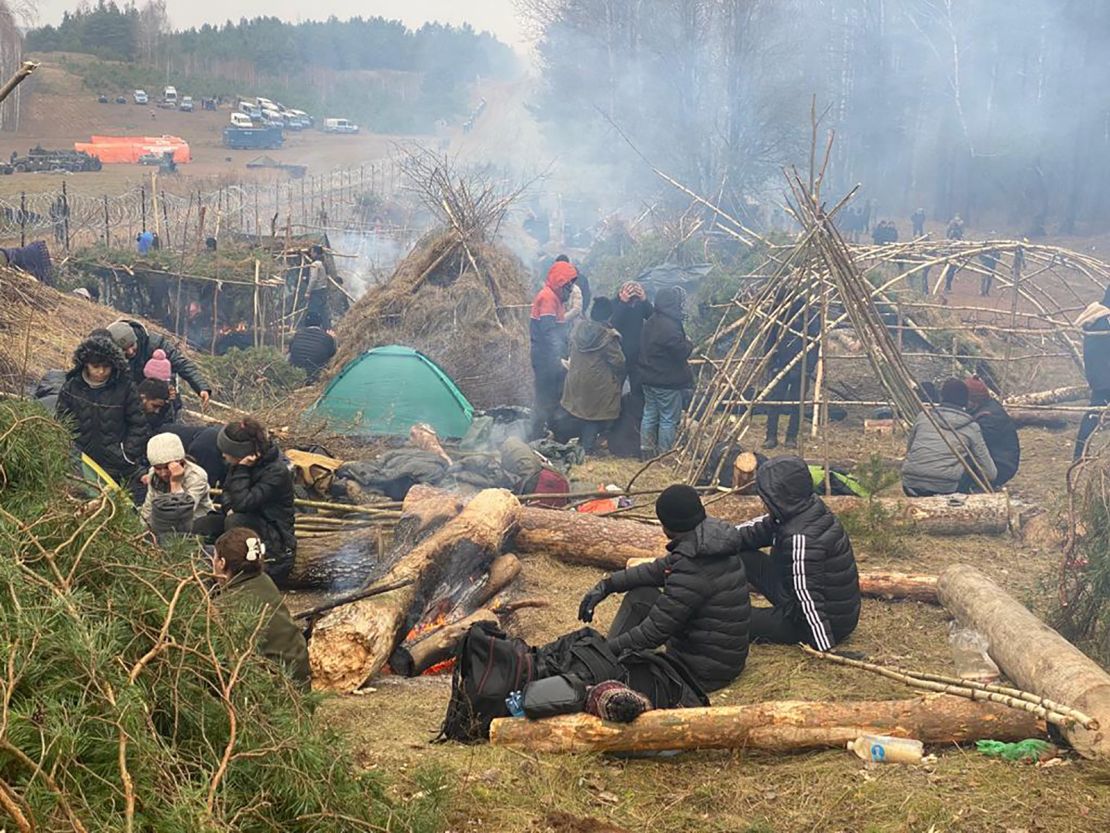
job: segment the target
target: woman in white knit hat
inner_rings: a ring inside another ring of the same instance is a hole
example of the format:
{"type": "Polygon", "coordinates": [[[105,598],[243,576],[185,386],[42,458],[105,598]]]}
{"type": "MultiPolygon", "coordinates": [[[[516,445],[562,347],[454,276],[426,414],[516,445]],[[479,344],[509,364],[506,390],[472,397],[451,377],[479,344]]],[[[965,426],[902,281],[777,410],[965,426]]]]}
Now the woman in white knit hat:
{"type": "Polygon", "coordinates": [[[148,473],[149,485],[140,513],[143,520],[158,536],[173,533],[191,533],[195,522],[215,510],[210,494],[207,474],[201,466],[187,459],[181,439],[174,433],[161,433],[151,438],[147,445],[147,457],[151,467],[148,473]]]}

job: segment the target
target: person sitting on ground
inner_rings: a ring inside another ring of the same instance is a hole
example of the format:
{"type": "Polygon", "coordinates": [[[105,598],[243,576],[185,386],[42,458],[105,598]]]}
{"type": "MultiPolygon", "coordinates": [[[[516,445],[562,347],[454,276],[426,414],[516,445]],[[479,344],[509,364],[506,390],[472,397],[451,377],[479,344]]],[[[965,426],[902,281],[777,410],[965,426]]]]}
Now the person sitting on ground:
{"type": "Polygon", "coordinates": [[[920,497],[958,493],[970,493],[976,489],[977,482],[968,472],[964,462],[977,468],[979,479],[988,484],[995,480],[998,473],[979,426],[968,410],[968,388],[961,379],[952,378],[945,381],[941,389],[939,406],[919,413],[909,433],[906,457],[902,467],[903,490],[908,497],[920,497]]]}
{"type": "Polygon", "coordinates": [[[612,421],[620,417],[621,393],[625,371],[625,363],[619,335],[609,322],[613,312],[612,302],[606,296],[595,298],[590,313],[590,320],[578,322],[571,335],[569,363],[561,403],[562,407],[580,422],[580,435],[582,448],[589,454],[593,451],[598,437],[612,421]]]}
{"type": "Polygon", "coordinates": [[[1089,304],[1079,316],[1075,323],[1082,331],[1084,373],[1090,389],[1090,409],[1082,418],[1076,439],[1073,459],[1078,460],[1084,455],[1089,437],[1099,425],[1105,408],[1110,402],[1110,286],[1107,286],[1102,301],[1089,304]]]}
{"type": "Polygon", "coordinates": [[[200,426],[172,423],[164,427],[163,431],[175,434],[181,439],[186,451],[187,457],[195,461],[206,472],[210,488],[221,488],[229,468],[218,446],[218,437],[223,425],[210,425],[200,426]]]}
{"type": "Polygon", "coordinates": [[[253,529],[267,545],[266,572],[279,587],[283,586],[292,568],[296,551],[294,508],[294,485],[291,471],[283,459],[278,444],[270,438],[265,428],[252,417],[227,423],[217,435],[217,444],[229,468],[224,481],[222,501],[223,519],[208,517],[200,531],[210,536],[218,532],[221,520],[224,530],[242,527],[253,529]]]}
{"type": "Polygon", "coordinates": [[[550,465],[549,461],[518,438],[510,437],[504,441],[500,449],[501,467],[511,484],[511,491],[517,495],[552,495],[552,497],[543,497],[528,500],[528,505],[558,509],[564,507],[568,501],[567,495],[571,491],[569,482],[566,477],[550,465]]]}
{"type": "Polygon", "coordinates": [[[608,646],[616,653],[664,647],[669,658],[683,664],[707,693],[729,685],[743,670],[748,653],[749,623],[752,613],[743,556],[744,539],[730,523],[707,517],[698,493],[690,486],[678,484],[666,488],[655,502],[656,513],[669,540],[666,556],[651,562],[616,572],[601,581],[584,596],[579,607],[579,620],[591,623],[597,604],[613,593],[626,594],[608,633],[608,646]]]}
{"type": "Polygon", "coordinates": [[[751,641],[790,644],[804,642],[818,650],[828,651],[848,637],[858,625],[861,603],[858,574],[850,539],[837,518],[814,493],[810,469],[800,457],[786,456],[770,460],[758,468],[755,488],[769,513],[737,527],[738,545],[747,579],[773,606],[751,608],[751,641]],[[770,556],[757,551],[770,546],[770,556]]]}
{"type": "Polygon", "coordinates": [[[136,388],[151,435],[161,433],[165,427],[176,422],[177,415],[173,405],[173,399],[171,389],[167,383],[158,379],[146,379],[136,388]]]}
{"type": "Polygon", "coordinates": [[[159,538],[167,534],[187,534],[193,531],[195,523],[215,510],[210,494],[207,473],[195,462],[188,460],[181,439],[174,433],[159,433],[147,442],[147,458],[151,467],[148,473],[148,487],[145,500],[140,509],[141,518],[159,538]]]}
{"type": "MultiPolygon", "coordinates": [[[[114,342],[123,352],[129,364],[132,379],[137,385],[147,378],[145,371],[147,364],[155,355],[156,351],[162,351],[163,359],[169,361],[171,378],[165,380],[172,384],[174,376],[179,376],[187,382],[201,400],[202,406],[206,406],[211,395],[212,387],[204,378],[198,366],[166,337],[156,333],[150,334],[140,322],[126,319],[120,319],[107,326],[114,342]]],[[[180,396],[175,398],[175,409],[180,409],[180,396]]]]}
{"type": "Polygon", "coordinates": [[[562,362],[567,350],[566,302],[571,290],[571,285],[577,275],[575,268],[566,261],[556,261],[549,271],[544,285],[535,296],[530,310],[530,350],[534,379],[533,417],[530,438],[539,439],[545,436],[548,423],[554,415],[562,395],[565,372],[562,362]]]}
{"type": "Polygon", "coordinates": [[[264,617],[264,622],[258,631],[257,646],[259,653],[282,668],[297,687],[306,692],[310,689],[311,673],[305,636],[291,616],[276,585],[267,573],[266,566],[267,547],[255,531],[245,528],[237,528],[226,532],[216,541],[213,567],[217,580],[215,596],[221,609],[228,605],[242,606],[253,614],[264,617]]]}
{"type": "Polygon", "coordinates": [[[122,487],[127,489],[137,474],[144,456],[146,443],[149,433],[138,394],[131,380],[126,359],[105,331],[95,331],[79,345],[74,354],[74,367],[67,375],[56,402],[55,413],[58,418],[71,420],[75,427],[74,439],[77,449],[86,454],[122,487]]]}
{"type": "Polygon", "coordinates": [[[332,334],[323,328],[322,319],[318,313],[314,311],[306,314],[303,320],[303,328],[297,331],[289,345],[289,364],[302,369],[306,372],[306,383],[311,384],[317,380],[320,372],[337,352],[336,340],[332,334]]]}
{"type": "Polygon", "coordinates": [[[992,488],[999,488],[1011,480],[1017,472],[1020,464],[1020,444],[1016,424],[998,400],[992,397],[985,383],[977,377],[971,376],[965,382],[968,392],[968,410],[979,427],[988,450],[996,468],[996,475],[991,482],[992,488]]]}
{"type": "Polygon", "coordinates": [[[686,336],[684,327],[686,294],[682,287],[664,287],[656,295],[653,313],[644,324],[640,348],[639,367],[645,402],[641,430],[641,455],[646,460],[669,451],[673,446],[681,418],[683,403],[683,392],[694,387],[693,375],[688,360],[695,346],[686,336]]]}
{"type": "Polygon", "coordinates": [[[956,214],[951,220],[946,229],[946,237],[950,240],[963,240],[965,225],[960,215],[956,214]]]}

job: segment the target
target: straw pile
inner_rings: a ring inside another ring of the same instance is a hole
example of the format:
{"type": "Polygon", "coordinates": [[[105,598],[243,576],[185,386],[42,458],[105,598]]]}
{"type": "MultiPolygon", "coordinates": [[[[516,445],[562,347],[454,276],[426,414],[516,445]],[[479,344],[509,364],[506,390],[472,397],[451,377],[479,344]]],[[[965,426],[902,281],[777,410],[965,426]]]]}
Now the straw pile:
{"type": "Polygon", "coordinates": [[[455,229],[443,229],[427,234],[400,264],[389,281],[368,291],[340,322],[337,334],[340,350],[331,367],[341,369],[347,362],[377,345],[400,344],[422,351],[440,366],[478,409],[508,404],[526,404],[530,401],[532,380],[529,356],[528,305],[524,266],[517,257],[500,245],[471,237],[465,243],[455,229]]]}

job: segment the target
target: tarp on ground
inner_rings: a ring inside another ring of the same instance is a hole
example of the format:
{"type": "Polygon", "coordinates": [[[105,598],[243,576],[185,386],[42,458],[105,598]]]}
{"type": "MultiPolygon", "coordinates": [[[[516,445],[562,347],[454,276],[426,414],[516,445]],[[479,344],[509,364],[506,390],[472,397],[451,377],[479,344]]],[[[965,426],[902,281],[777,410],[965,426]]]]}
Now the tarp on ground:
{"type": "Polygon", "coordinates": [[[161,154],[172,150],[175,163],[187,163],[191,161],[191,153],[188,143],[179,137],[167,135],[154,137],[150,136],[111,136],[93,135],[89,143],[75,143],[75,150],[84,152],[97,157],[103,164],[134,164],[139,162],[140,157],[148,153],[161,154]]]}
{"type": "Polygon", "coordinates": [[[474,408],[444,371],[424,354],[405,346],[389,345],[374,348],[349,362],[329,384],[311,411],[312,416],[327,418],[336,431],[353,435],[384,435],[407,436],[412,425],[422,422],[431,425],[441,437],[463,437],[470,426],[474,408]]]}

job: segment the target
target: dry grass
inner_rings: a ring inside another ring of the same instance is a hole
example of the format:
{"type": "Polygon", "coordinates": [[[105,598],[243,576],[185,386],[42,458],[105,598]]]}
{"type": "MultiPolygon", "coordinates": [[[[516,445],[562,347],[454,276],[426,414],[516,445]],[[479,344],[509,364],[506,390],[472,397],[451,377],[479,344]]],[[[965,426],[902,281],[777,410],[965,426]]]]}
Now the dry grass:
{"type": "Polygon", "coordinates": [[[368,291],[352,308],[337,328],[340,351],[331,365],[336,370],[371,347],[396,343],[419,350],[438,363],[477,408],[528,403],[531,395],[526,272],[519,259],[499,245],[467,241],[468,255],[455,232],[443,230],[427,235],[399,266],[389,281],[368,291]]]}
{"type": "MultiPolygon", "coordinates": [[[[711,831],[715,833],[790,831],[1001,833],[1044,831],[1074,833],[1110,829],[1110,765],[1069,759],[1064,766],[1042,769],[984,758],[968,748],[940,748],[936,765],[869,769],[845,751],[784,755],[744,750],[691,752],[673,758],[621,759],[603,756],[539,756],[487,746],[431,745],[450,694],[449,677],[406,680],[383,678],[368,695],[330,698],[320,710],[321,718],[347,732],[361,752],[364,765],[402,773],[431,763],[456,774],[450,830],[580,832],[584,831],[711,831]]],[[[969,562],[1000,581],[1020,599],[1042,612],[1052,599],[1047,590],[1059,553],[1018,544],[1009,537],[932,538],[903,534],[897,556],[878,558],[863,539],[856,542],[861,568],[931,572],[956,561],[969,562]]],[[[911,697],[914,693],[892,681],[811,660],[789,646],[753,646],[745,672],[736,683],[712,697],[716,704],[737,704],[772,699],[874,699],[911,697]]],[[[867,600],[859,627],[845,646],[877,660],[951,673],[953,668],[946,641],[947,615],[939,608],[867,600]]],[[[522,611],[510,629],[537,644],[575,627],[578,599],[598,578],[597,571],[538,558],[527,561],[520,593],[550,598],[550,608],[522,611]]],[[[1032,429],[1021,432],[1026,454],[1014,491],[1026,499],[1049,500],[1064,476],[1064,447],[1073,435],[1032,429]]],[[[854,423],[833,430],[832,459],[848,462],[865,458],[873,450],[898,458],[904,440],[863,438],[854,423]]],[[[576,481],[625,483],[640,464],[601,458],[574,471],[576,481]]],[[[654,468],[637,483],[661,486],[671,478],[665,468],[654,468]]],[[[618,605],[610,599],[598,608],[598,626],[605,629],[618,605]]]]}

